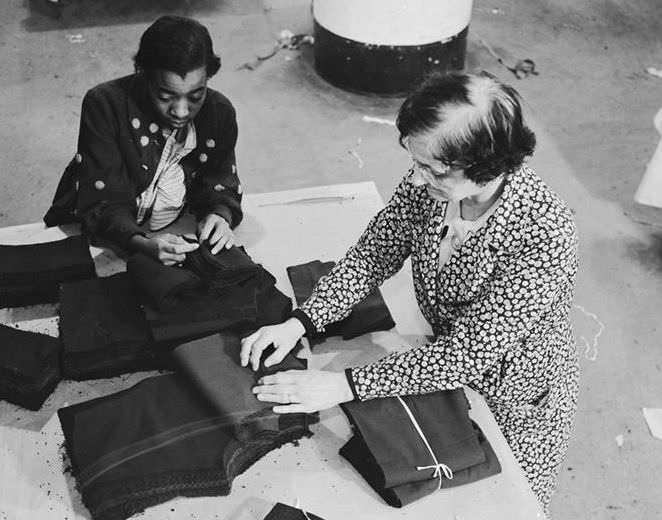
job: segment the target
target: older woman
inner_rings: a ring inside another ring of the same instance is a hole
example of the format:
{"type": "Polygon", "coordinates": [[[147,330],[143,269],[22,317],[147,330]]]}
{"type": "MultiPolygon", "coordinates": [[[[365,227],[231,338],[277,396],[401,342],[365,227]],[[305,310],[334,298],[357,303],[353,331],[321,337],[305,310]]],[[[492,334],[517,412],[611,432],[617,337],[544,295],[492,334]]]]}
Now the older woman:
{"type": "Polygon", "coordinates": [[[164,16],[155,21],[142,35],[138,51],[134,58],[135,73],[97,86],[88,91],[83,101],[77,152],[60,180],[52,205],[44,219],[48,226],[76,220],[81,221],[84,229],[92,238],[104,238],[127,250],[144,252],[168,265],[182,262],[186,254],[199,246],[165,232],[148,238],[143,228],[158,231],[173,222],[186,206],[198,219],[198,243],[208,241],[216,254],[222,247],[230,247],[234,241],[232,229],[242,220],[241,189],[236,170],[234,149],[237,138],[235,109],[224,95],[207,87],[207,81],[220,69],[220,58],[214,54],[211,38],[206,28],[195,20],[174,16],[164,16]]]}
{"type": "Polygon", "coordinates": [[[547,509],[555,484],[556,473],[566,451],[575,410],[578,385],[578,359],[569,317],[577,267],[577,239],[573,216],[565,204],[522,160],[533,152],[536,137],[524,124],[517,92],[488,74],[454,74],[430,79],[404,101],[397,120],[401,143],[411,155],[413,165],[384,209],[374,217],[361,237],[329,275],[321,279],[310,298],[283,324],[263,328],[243,340],[242,363],[256,366],[264,349],[272,343],[277,349],[266,361],[267,365],[280,360],[306,331],[322,331],[325,325],[341,319],[374,288],[398,271],[410,256],[418,305],[433,330],[435,340],[403,353],[394,353],[377,362],[347,370],[344,374],[323,371],[285,372],[262,378],[254,390],[260,400],[282,403],[273,410],[283,413],[320,410],[353,399],[362,400],[469,386],[483,395],[543,506],[547,509]]]}

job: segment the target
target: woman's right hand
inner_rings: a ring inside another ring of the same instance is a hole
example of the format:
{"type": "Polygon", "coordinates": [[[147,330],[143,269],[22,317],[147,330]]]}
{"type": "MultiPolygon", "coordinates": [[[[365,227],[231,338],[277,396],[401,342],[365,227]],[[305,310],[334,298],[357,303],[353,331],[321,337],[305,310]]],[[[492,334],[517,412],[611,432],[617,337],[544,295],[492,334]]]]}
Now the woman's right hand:
{"type": "Polygon", "coordinates": [[[165,233],[148,238],[140,235],[133,235],[130,240],[130,244],[133,250],[139,251],[160,261],[165,265],[174,265],[182,263],[185,260],[186,254],[196,250],[200,245],[196,242],[188,242],[179,236],[168,233],[165,233]]]}
{"type": "Polygon", "coordinates": [[[242,366],[247,366],[250,360],[253,370],[257,371],[260,365],[260,360],[263,352],[268,346],[273,345],[275,350],[264,362],[264,366],[267,367],[274,365],[282,361],[287,354],[293,349],[305,332],[304,326],[298,319],[293,317],[282,323],[277,325],[264,326],[252,334],[241,340],[241,347],[240,360],[242,366]]]}

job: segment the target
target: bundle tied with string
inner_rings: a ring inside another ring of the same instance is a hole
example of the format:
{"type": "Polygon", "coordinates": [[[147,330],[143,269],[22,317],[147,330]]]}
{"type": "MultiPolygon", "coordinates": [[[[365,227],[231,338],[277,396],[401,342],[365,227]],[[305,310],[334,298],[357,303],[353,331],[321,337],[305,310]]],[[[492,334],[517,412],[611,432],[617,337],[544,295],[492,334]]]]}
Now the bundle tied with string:
{"type": "Polygon", "coordinates": [[[495,475],[501,471],[499,462],[489,443],[478,426],[468,416],[469,405],[463,390],[457,389],[415,396],[402,396],[347,403],[341,405],[353,428],[354,435],[340,450],[340,454],[348,460],[374,490],[391,506],[402,507],[442,488],[454,487],[495,475]],[[390,428],[382,428],[387,422],[390,428]]]}

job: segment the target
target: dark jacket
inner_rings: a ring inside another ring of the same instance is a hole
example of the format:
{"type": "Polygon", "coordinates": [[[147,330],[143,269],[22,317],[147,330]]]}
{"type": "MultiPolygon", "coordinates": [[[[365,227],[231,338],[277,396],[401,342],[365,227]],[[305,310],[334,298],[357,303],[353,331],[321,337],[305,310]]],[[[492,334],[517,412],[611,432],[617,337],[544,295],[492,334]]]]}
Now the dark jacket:
{"type": "MultiPolygon", "coordinates": [[[[91,238],[104,237],[125,248],[131,235],[144,233],[136,222],[137,208],[136,198],[149,186],[156,172],[165,140],[160,130],[159,119],[148,98],[146,82],[140,74],[134,74],[101,84],[88,91],[83,100],[77,153],[64,171],[51,207],[43,218],[48,227],[74,221],[81,221],[84,230],[91,238]]],[[[197,136],[197,147],[180,162],[185,174],[186,200],[190,211],[200,220],[210,213],[220,214],[234,227],[242,220],[240,183],[236,171],[234,148],[237,140],[237,128],[235,111],[229,100],[217,91],[208,88],[206,100],[194,120],[197,136]]]]}

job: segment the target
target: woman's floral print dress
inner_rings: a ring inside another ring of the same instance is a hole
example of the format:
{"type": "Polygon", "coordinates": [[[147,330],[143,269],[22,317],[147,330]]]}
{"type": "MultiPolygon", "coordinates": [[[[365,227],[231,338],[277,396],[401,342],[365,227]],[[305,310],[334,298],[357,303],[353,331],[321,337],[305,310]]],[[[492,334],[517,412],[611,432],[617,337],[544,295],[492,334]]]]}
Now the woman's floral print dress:
{"type": "Polygon", "coordinates": [[[526,164],[509,175],[498,206],[488,219],[439,270],[438,255],[447,204],[430,198],[425,187],[413,186],[406,175],[385,207],[374,217],[359,240],[327,277],[323,277],[301,309],[317,329],[342,318],[375,287],[400,270],[406,258],[411,257],[414,287],[420,309],[432,328],[436,340],[405,352],[393,353],[377,362],[351,369],[348,374],[359,400],[399,395],[425,393],[468,385],[483,396],[545,510],[555,487],[556,473],[566,451],[576,407],[579,371],[576,345],[569,318],[577,268],[577,237],[573,216],[567,207],[526,164]]]}

